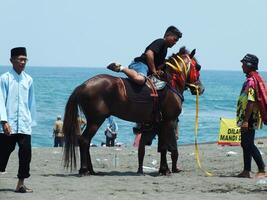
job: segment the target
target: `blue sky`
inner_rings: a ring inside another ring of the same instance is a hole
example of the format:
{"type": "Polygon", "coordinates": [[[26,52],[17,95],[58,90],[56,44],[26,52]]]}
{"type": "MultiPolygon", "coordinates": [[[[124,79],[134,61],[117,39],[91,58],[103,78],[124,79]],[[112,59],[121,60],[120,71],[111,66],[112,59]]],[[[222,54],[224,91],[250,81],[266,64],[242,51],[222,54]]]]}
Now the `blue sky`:
{"type": "Polygon", "coordinates": [[[240,59],[248,52],[258,55],[260,62],[260,70],[267,71],[267,16],[266,12],[267,0],[189,0],[185,1],[175,0],[136,0],[132,1],[122,0],[99,0],[95,1],[87,0],[8,0],[1,1],[0,12],[0,25],[1,29],[0,46],[0,65],[9,65],[10,49],[16,46],[27,46],[30,66],[72,66],[95,67],[104,67],[111,62],[115,61],[127,66],[134,57],[139,56],[144,50],[147,45],[155,39],[162,37],[166,28],[170,25],[175,25],[182,31],[183,37],[176,46],[169,50],[169,54],[177,52],[182,45],[186,45],[190,49],[197,48],[197,57],[203,69],[226,70],[241,70],[240,59]]]}

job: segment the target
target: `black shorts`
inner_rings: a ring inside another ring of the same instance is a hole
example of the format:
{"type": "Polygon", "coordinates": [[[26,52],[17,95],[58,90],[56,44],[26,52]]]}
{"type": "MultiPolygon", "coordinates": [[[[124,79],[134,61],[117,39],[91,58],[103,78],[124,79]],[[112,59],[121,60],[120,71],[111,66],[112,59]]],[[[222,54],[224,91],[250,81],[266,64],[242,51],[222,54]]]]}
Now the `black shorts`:
{"type": "Polygon", "coordinates": [[[178,149],[177,146],[176,134],[175,130],[173,126],[177,126],[177,121],[176,124],[171,124],[167,127],[164,127],[162,131],[159,132],[158,148],[158,152],[160,152],[164,150],[172,151],[176,151],[178,149]]]}
{"type": "Polygon", "coordinates": [[[146,146],[144,145],[148,146],[152,145],[152,142],[156,135],[156,132],[154,131],[152,132],[143,132],[141,136],[140,143],[140,145],[146,146]]]}

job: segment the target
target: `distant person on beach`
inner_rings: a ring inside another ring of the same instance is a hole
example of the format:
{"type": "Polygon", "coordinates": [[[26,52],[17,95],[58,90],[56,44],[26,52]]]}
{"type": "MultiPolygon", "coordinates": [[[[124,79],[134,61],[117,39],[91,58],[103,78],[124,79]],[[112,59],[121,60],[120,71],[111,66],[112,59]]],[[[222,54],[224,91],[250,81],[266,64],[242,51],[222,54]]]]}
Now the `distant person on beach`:
{"type": "MultiPolygon", "coordinates": [[[[145,153],[145,146],[151,146],[153,141],[155,138],[157,134],[156,129],[150,124],[149,124],[141,123],[143,124],[137,123],[135,128],[134,126],[133,131],[136,136],[136,139],[133,145],[138,147],[138,169],[137,173],[140,174],[144,174],[143,169],[143,164],[145,153]]],[[[175,139],[169,141],[173,141],[172,143],[168,144],[168,149],[171,153],[172,167],[172,172],[174,173],[178,173],[182,171],[177,167],[178,155],[177,141],[179,137],[178,134],[178,121],[177,121],[174,134],[175,139]]]]}
{"type": "Polygon", "coordinates": [[[54,124],[53,132],[54,142],[54,147],[63,147],[64,141],[63,125],[63,123],[62,119],[60,115],[58,115],[56,120],[54,124]]]}
{"type": "Polygon", "coordinates": [[[21,193],[33,192],[33,190],[26,187],[24,183],[24,179],[30,177],[30,165],[32,152],[31,149],[31,133],[32,131],[31,126],[35,124],[35,115],[36,111],[35,106],[35,101],[33,83],[33,79],[28,74],[24,72],[25,67],[28,60],[25,46],[11,49],[11,56],[10,61],[14,67],[0,76],[0,116],[2,127],[1,127],[0,142],[0,171],[4,172],[6,168],[10,154],[14,151],[16,144],[18,144],[19,150],[18,148],[19,165],[17,177],[18,177],[18,182],[15,191],[21,193]]]}
{"type": "Polygon", "coordinates": [[[106,141],[106,146],[109,147],[113,147],[115,144],[115,139],[117,138],[118,130],[118,126],[116,122],[112,116],[108,117],[108,122],[107,127],[105,131],[106,141]]]}
{"type": "Polygon", "coordinates": [[[265,171],[265,164],[263,160],[260,152],[254,143],[255,133],[255,129],[261,128],[261,120],[256,93],[256,83],[253,77],[253,73],[258,70],[258,64],[259,60],[256,56],[251,54],[248,54],[241,60],[243,72],[246,76],[246,79],[242,87],[237,106],[237,124],[241,129],[241,146],[243,150],[243,156],[244,168],[242,172],[236,176],[244,178],[250,178],[251,165],[252,157],[256,163],[258,168],[258,172],[255,177],[265,176],[267,175],[265,171]]]}
{"type": "Polygon", "coordinates": [[[165,58],[167,54],[167,49],[173,47],[176,43],[182,36],[182,34],[176,27],[172,26],[169,26],[166,31],[165,31],[164,38],[162,38],[158,39],[154,41],[146,48],[144,53],[139,57],[136,57],[132,63],[127,67],[125,67],[115,63],[112,63],[106,67],[109,69],[116,72],[121,72],[125,73],[128,77],[136,83],[140,85],[144,84],[146,80],[146,76],[149,74],[153,74],[157,76],[160,74],[159,68],[163,63],[164,65],[165,58]]]}

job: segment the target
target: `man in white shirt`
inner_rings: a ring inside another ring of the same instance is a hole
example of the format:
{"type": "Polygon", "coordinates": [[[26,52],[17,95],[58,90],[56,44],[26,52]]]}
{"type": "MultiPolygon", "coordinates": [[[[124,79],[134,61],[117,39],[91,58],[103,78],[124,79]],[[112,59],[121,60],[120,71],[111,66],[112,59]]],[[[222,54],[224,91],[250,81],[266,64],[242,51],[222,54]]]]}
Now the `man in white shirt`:
{"type": "Polygon", "coordinates": [[[14,151],[16,144],[18,144],[19,150],[18,149],[19,164],[18,175],[17,173],[18,181],[15,192],[25,193],[33,191],[24,185],[24,179],[30,177],[31,146],[31,134],[32,130],[31,127],[35,122],[35,113],[36,113],[34,92],[33,85],[33,79],[27,74],[24,71],[27,60],[28,61],[25,47],[18,47],[11,50],[11,56],[10,60],[13,66],[13,68],[0,76],[0,118],[2,127],[0,129],[0,171],[4,172],[6,168],[10,154],[14,151]]]}

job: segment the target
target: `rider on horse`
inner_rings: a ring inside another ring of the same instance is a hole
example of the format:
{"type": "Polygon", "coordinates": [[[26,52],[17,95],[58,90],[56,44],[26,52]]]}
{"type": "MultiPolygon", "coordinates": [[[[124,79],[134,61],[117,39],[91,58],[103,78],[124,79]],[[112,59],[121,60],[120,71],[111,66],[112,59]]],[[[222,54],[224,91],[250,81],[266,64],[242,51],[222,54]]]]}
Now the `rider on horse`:
{"type": "Polygon", "coordinates": [[[121,72],[125,73],[128,77],[136,83],[142,85],[144,84],[146,80],[146,76],[149,74],[155,74],[156,76],[158,68],[163,64],[164,64],[165,58],[167,54],[167,49],[173,47],[176,43],[182,36],[182,34],[176,27],[172,26],[169,26],[164,34],[164,38],[161,38],[154,41],[146,48],[144,53],[139,57],[136,57],[133,62],[128,66],[130,67],[124,67],[120,65],[115,63],[111,63],[111,64],[107,66],[107,68],[113,71],[117,72],[121,72]]]}
{"type": "MultiPolygon", "coordinates": [[[[111,63],[107,68],[113,71],[118,72],[122,72],[126,74],[129,78],[139,85],[143,85],[146,81],[146,75],[152,74],[157,76],[160,74],[158,70],[160,66],[164,64],[165,58],[167,54],[167,49],[173,47],[176,43],[182,36],[182,34],[175,26],[171,26],[167,28],[163,38],[161,38],[154,41],[146,48],[144,53],[140,57],[136,57],[132,63],[128,67],[124,67],[120,65],[115,63],[111,63]]],[[[178,155],[177,144],[173,145],[174,141],[176,144],[176,140],[169,143],[170,148],[169,149],[171,153],[172,161],[172,172],[180,172],[176,165],[177,165],[178,155]]],[[[139,146],[138,151],[139,164],[138,173],[143,174],[143,160],[145,152],[145,144],[139,146]]],[[[155,128],[152,128],[152,132],[148,134],[145,130],[142,134],[142,139],[146,135],[155,135],[157,131],[155,128]]],[[[153,127],[155,125],[151,124],[149,125],[153,127]]],[[[144,128],[142,126],[141,130],[144,128]]],[[[148,142],[151,143],[151,141],[148,142]]]]}

